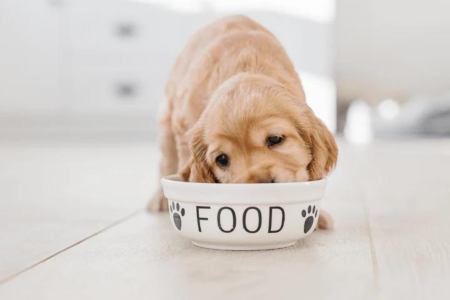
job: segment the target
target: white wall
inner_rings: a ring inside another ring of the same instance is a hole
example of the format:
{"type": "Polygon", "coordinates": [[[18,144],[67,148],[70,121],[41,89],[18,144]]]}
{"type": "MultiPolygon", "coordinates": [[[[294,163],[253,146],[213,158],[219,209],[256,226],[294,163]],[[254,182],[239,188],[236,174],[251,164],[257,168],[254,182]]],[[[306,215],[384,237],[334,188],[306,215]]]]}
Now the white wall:
{"type": "Polygon", "coordinates": [[[351,100],[360,98],[374,102],[393,97],[403,101],[414,94],[437,93],[450,90],[450,1],[445,0],[337,0],[337,16],[335,37],[336,41],[336,74],[338,90],[338,98],[344,100],[351,100]]]}

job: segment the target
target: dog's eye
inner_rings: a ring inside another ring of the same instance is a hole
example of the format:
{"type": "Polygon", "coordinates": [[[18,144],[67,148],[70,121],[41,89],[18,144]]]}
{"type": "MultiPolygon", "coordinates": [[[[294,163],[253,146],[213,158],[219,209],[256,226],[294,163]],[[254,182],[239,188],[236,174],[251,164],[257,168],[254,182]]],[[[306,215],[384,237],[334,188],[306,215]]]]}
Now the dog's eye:
{"type": "Polygon", "coordinates": [[[269,147],[272,146],[279,144],[283,141],[283,137],[281,136],[271,136],[269,137],[268,137],[266,142],[269,147]]]}
{"type": "Polygon", "coordinates": [[[229,164],[229,158],[224,154],[222,154],[216,157],[216,163],[219,165],[217,166],[223,167],[227,167],[229,164]]]}

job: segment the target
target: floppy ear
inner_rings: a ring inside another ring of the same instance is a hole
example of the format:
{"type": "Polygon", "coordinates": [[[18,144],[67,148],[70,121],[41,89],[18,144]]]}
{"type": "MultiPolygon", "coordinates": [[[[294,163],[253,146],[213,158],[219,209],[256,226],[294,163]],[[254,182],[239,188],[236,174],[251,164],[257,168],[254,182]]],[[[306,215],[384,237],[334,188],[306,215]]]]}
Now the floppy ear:
{"type": "Polygon", "coordinates": [[[212,171],[207,162],[206,155],[207,150],[207,146],[204,141],[204,130],[202,126],[197,125],[187,133],[187,139],[188,137],[191,152],[191,156],[190,160],[183,170],[179,173],[185,181],[193,182],[214,183],[214,175],[212,171]]]}
{"type": "Polygon", "coordinates": [[[309,174],[310,180],[319,180],[327,176],[332,171],[336,164],[338,153],[338,148],[334,136],[322,122],[321,120],[317,118],[309,107],[306,108],[307,114],[310,124],[308,124],[307,128],[302,128],[303,134],[302,136],[310,148],[310,152],[312,159],[307,168],[309,174]]]}

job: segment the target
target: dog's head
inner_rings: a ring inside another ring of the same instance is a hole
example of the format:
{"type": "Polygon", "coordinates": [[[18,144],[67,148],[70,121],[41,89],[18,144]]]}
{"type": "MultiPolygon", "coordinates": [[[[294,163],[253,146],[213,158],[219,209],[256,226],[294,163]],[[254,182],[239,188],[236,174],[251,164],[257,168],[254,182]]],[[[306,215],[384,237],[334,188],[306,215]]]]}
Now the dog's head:
{"type": "Polygon", "coordinates": [[[295,96],[279,83],[270,78],[258,75],[239,75],[225,83],[215,92],[209,105],[196,125],[188,134],[192,155],[191,161],[181,173],[185,180],[197,182],[244,183],[295,182],[321,179],[329,173],[336,163],[338,150],[333,136],[307,105],[303,96],[295,96]]]}

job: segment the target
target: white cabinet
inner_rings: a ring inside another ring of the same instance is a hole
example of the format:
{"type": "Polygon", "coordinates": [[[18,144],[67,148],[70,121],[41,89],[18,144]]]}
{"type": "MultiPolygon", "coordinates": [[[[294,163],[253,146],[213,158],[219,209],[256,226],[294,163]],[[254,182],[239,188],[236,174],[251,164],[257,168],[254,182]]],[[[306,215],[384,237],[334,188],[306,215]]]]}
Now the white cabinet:
{"type": "Polygon", "coordinates": [[[59,110],[64,105],[59,96],[60,71],[60,62],[61,56],[59,40],[59,9],[45,1],[11,0],[0,0],[0,113],[51,113],[59,110]]]}
{"type": "Polygon", "coordinates": [[[168,29],[164,25],[164,20],[158,10],[154,10],[153,6],[133,1],[71,1],[69,22],[68,27],[70,38],[69,50],[70,64],[68,71],[70,79],[69,93],[71,98],[70,105],[71,112],[80,113],[109,115],[144,115],[153,116],[163,98],[165,83],[176,55],[176,51],[180,51],[182,44],[174,49],[173,44],[178,45],[178,41],[174,42],[168,29]]]}
{"type": "Polygon", "coordinates": [[[127,115],[140,114],[153,111],[157,106],[157,102],[161,101],[161,97],[158,99],[152,99],[152,95],[157,95],[162,93],[162,91],[152,91],[153,82],[151,81],[152,73],[144,69],[120,68],[111,67],[109,68],[95,68],[84,66],[78,66],[72,70],[71,93],[72,100],[70,104],[70,108],[74,113],[91,114],[114,114],[127,115]]]}
{"type": "MultiPolygon", "coordinates": [[[[163,100],[165,83],[175,59],[193,33],[202,27],[225,14],[245,13],[274,32],[286,49],[297,69],[302,72],[309,102],[329,126],[333,129],[335,109],[335,93],[331,78],[333,73],[331,58],[332,22],[324,21],[317,22],[297,16],[272,12],[244,11],[213,11],[201,10],[191,13],[151,1],[111,0],[0,0],[0,114],[29,114],[42,113],[48,116],[67,120],[66,116],[77,118],[106,116],[114,120],[139,118],[150,121],[155,118],[159,103],[163,100]]],[[[239,8],[240,4],[234,0],[234,5],[239,8]]],[[[163,3],[173,3],[177,1],[168,0],[163,3]]]]}

